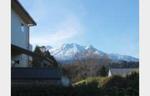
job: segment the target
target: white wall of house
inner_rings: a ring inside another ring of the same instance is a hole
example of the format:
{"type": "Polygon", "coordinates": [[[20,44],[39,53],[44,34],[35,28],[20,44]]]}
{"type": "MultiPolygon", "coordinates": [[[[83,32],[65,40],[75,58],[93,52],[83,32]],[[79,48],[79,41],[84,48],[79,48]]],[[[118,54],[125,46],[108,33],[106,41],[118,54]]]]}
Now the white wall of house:
{"type": "Polygon", "coordinates": [[[28,49],[29,45],[29,26],[26,26],[28,25],[24,23],[21,18],[17,15],[15,11],[11,10],[11,43],[20,47],[25,48],[23,49],[28,49]],[[22,26],[23,23],[24,26],[22,26]]]}
{"type": "MultiPolygon", "coordinates": [[[[16,13],[12,8],[11,11],[11,44],[13,44],[22,48],[30,50],[29,49],[29,26],[26,26],[28,25],[23,22],[23,21],[16,13]]],[[[19,60],[19,64],[16,64],[15,67],[26,67],[30,66],[28,65],[29,59],[28,61],[29,57],[27,56],[28,55],[22,54],[21,55],[13,57],[12,56],[12,60],[19,60]]]]}
{"type": "Polygon", "coordinates": [[[28,60],[29,62],[28,57],[28,56],[24,54],[20,54],[22,55],[19,55],[11,57],[14,62],[12,63],[12,66],[15,67],[29,67],[28,60]],[[18,61],[19,59],[19,64],[17,63],[15,63],[15,61],[18,61]]]}

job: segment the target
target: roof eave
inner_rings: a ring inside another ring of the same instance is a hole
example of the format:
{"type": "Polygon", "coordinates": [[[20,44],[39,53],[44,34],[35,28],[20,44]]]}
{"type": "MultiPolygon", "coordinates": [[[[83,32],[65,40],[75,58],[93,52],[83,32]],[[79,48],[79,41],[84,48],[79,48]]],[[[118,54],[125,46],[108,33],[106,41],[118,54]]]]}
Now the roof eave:
{"type": "MultiPolygon", "coordinates": [[[[11,0],[11,7],[15,9],[15,6],[18,7],[17,10],[14,11],[18,11],[18,14],[21,15],[22,15],[21,12],[19,12],[19,10],[23,12],[26,16],[26,22],[29,26],[36,26],[37,25],[35,21],[33,19],[25,9],[20,3],[18,0],[11,0]]],[[[25,19],[23,16],[20,16],[24,19],[25,19]]]]}

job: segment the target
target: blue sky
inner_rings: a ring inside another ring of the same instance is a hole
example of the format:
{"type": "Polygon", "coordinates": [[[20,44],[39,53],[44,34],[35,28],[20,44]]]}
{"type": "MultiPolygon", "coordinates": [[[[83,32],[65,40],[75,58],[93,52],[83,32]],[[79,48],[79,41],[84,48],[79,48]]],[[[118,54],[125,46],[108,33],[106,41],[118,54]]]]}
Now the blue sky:
{"type": "Polygon", "coordinates": [[[111,53],[115,53],[134,56],[137,57],[139,56],[139,15],[138,17],[139,11],[139,1],[137,0],[20,0],[20,1],[25,8],[34,19],[37,23],[37,26],[31,28],[30,36],[30,40],[31,44],[36,45],[48,45],[52,46],[57,47],[64,43],[77,43],[83,45],[92,45],[96,48],[105,52],[111,53]]]}

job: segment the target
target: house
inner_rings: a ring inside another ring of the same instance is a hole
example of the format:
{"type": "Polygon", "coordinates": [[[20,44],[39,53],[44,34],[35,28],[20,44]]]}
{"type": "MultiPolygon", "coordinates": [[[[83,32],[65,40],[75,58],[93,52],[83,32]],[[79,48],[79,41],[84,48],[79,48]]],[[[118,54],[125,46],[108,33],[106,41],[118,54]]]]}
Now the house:
{"type": "Polygon", "coordinates": [[[139,72],[139,69],[137,68],[110,68],[108,73],[108,77],[115,76],[116,75],[125,77],[127,75],[131,74],[133,72],[139,72]]]}
{"type": "Polygon", "coordinates": [[[31,57],[19,51],[18,52],[18,48],[23,49],[28,51],[28,50],[32,51],[31,46],[29,42],[29,32],[30,27],[35,26],[36,24],[36,23],[28,13],[18,1],[19,0],[11,0],[11,44],[13,48],[11,50],[11,62],[12,60],[11,65],[13,67],[29,67],[29,62],[31,59],[31,57]]]}
{"type": "Polygon", "coordinates": [[[35,26],[36,24],[34,20],[32,18],[19,2],[18,0],[11,0],[11,68],[11,82],[13,90],[17,90],[14,88],[17,88],[27,86],[40,86],[59,85],[63,85],[64,81],[66,85],[69,83],[65,82],[66,81],[68,80],[62,76],[62,72],[60,67],[59,69],[59,66],[57,66],[57,62],[53,56],[50,56],[50,58],[45,57],[47,56],[42,56],[31,51],[32,49],[32,47],[29,42],[29,31],[30,27],[35,26]],[[45,66],[39,67],[35,67],[35,69],[32,65],[31,67],[32,59],[31,57],[38,58],[41,60],[43,65],[45,64],[49,64],[50,67],[45,66]]]}

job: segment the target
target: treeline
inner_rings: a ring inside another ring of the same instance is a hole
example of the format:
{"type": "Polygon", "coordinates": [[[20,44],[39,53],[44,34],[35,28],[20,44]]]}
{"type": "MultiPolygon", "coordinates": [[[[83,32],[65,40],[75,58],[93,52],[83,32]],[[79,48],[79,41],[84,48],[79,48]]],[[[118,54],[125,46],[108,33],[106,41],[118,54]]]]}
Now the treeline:
{"type": "Polygon", "coordinates": [[[106,66],[98,64],[88,64],[90,63],[84,64],[77,63],[73,64],[66,64],[62,65],[62,67],[64,74],[68,76],[74,84],[74,82],[77,82],[88,77],[103,76],[107,76],[108,74],[108,66],[106,66]]]}
{"type": "Polygon", "coordinates": [[[103,76],[107,76],[108,74],[109,68],[139,68],[139,62],[128,62],[124,61],[113,63],[108,64],[108,63],[103,64],[93,63],[92,63],[90,59],[89,62],[86,60],[86,63],[79,63],[79,61],[75,62],[71,64],[64,64],[63,63],[62,68],[64,72],[72,81],[72,82],[76,82],[86,78],[88,77],[103,76]]]}
{"type": "Polygon", "coordinates": [[[109,64],[111,68],[139,68],[139,62],[135,62],[131,61],[130,62],[126,61],[121,61],[119,62],[110,62],[110,64],[109,64]]]}

